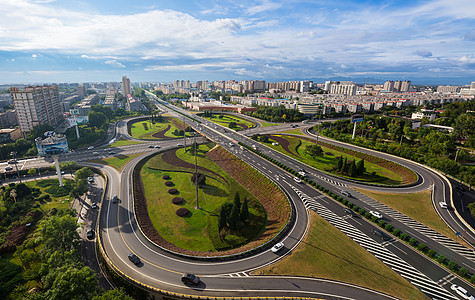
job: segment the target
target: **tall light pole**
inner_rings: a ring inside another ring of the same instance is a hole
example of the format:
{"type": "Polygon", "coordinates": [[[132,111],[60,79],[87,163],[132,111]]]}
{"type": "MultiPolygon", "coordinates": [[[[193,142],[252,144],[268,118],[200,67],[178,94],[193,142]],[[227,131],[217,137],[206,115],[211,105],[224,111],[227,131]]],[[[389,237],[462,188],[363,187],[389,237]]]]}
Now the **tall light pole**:
{"type": "Polygon", "coordinates": [[[196,136],[197,132],[195,132],[194,135],[194,146],[195,164],[195,177],[196,195],[196,209],[200,209],[199,203],[198,200],[198,180],[197,163],[197,151],[196,136]]]}
{"type": "Polygon", "coordinates": [[[12,155],[14,159],[14,162],[18,178],[20,183],[21,183],[21,177],[20,177],[17,165],[17,162],[16,157],[17,153],[16,151],[12,151],[11,153],[11,157],[12,155]]]}
{"type": "Polygon", "coordinates": [[[184,128],[184,144],[185,154],[186,152],[186,120],[187,119],[183,118],[184,128]]]}

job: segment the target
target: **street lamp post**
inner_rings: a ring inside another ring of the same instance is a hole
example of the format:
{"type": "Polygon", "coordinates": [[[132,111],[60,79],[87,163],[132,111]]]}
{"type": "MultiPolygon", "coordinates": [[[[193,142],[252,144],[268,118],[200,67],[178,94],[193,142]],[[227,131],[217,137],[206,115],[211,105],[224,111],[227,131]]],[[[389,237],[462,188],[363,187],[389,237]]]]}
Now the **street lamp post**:
{"type": "Polygon", "coordinates": [[[199,203],[198,200],[198,180],[197,163],[197,151],[196,136],[197,132],[195,132],[194,135],[194,146],[195,164],[195,177],[196,195],[196,209],[200,209],[199,203]]]}
{"type": "Polygon", "coordinates": [[[17,165],[17,162],[16,157],[17,153],[16,151],[12,151],[11,153],[11,157],[12,155],[14,159],[14,162],[18,178],[20,183],[22,183],[21,181],[21,177],[20,177],[17,165]]]}

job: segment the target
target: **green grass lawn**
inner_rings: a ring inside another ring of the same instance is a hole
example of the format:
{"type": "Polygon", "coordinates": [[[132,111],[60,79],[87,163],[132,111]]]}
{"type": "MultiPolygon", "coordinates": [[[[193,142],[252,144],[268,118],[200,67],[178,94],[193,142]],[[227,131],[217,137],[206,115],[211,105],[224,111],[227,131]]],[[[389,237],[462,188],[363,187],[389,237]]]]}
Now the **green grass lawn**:
{"type": "Polygon", "coordinates": [[[254,127],[255,127],[255,123],[252,122],[246,119],[242,118],[232,115],[222,114],[223,118],[219,118],[220,114],[213,114],[212,117],[206,117],[200,116],[205,119],[223,126],[228,127],[229,123],[231,122],[235,122],[238,126],[234,129],[237,130],[237,131],[254,127]],[[239,125],[243,124],[247,126],[247,128],[239,125]]]}
{"type": "MultiPolygon", "coordinates": [[[[160,123],[156,122],[155,125],[148,121],[141,121],[131,124],[131,133],[132,137],[139,139],[149,139],[160,140],[160,138],[153,137],[153,133],[154,134],[161,131],[165,129],[170,125],[170,127],[166,133],[164,134],[166,138],[181,138],[181,137],[174,135],[173,132],[178,129],[175,125],[183,122],[176,118],[164,117],[164,122],[160,123]]],[[[187,132],[187,137],[189,134],[187,132]]]]}
{"type": "Polygon", "coordinates": [[[381,192],[375,192],[367,190],[355,188],[356,190],[412,218],[454,240],[470,248],[460,237],[456,237],[454,233],[439,216],[432,206],[431,191],[427,191],[415,193],[397,193],[393,194],[381,192]]]}
{"type": "MultiPolygon", "coordinates": [[[[375,164],[365,161],[364,165],[365,165],[367,173],[376,172],[377,177],[373,178],[367,177],[357,178],[353,178],[339,174],[331,170],[338,162],[338,157],[342,155],[349,160],[357,159],[358,162],[360,159],[342,152],[325,147],[321,147],[325,154],[321,157],[316,157],[315,159],[305,154],[305,149],[307,145],[315,144],[313,142],[293,136],[275,135],[284,138],[289,141],[289,149],[294,155],[293,157],[300,161],[305,163],[315,168],[329,172],[342,177],[349,178],[363,182],[372,182],[382,184],[386,184],[397,185],[401,183],[401,177],[396,173],[375,164]],[[332,153],[330,155],[325,153],[332,153]]],[[[273,140],[271,135],[269,137],[270,143],[266,145],[289,156],[289,153],[283,149],[282,145],[272,145],[273,140]]]]}
{"type": "Polygon", "coordinates": [[[126,164],[131,160],[136,157],[142,154],[143,153],[134,153],[136,154],[124,155],[117,155],[113,157],[103,159],[93,160],[90,162],[97,163],[113,166],[111,167],[113,167],[119,171],[121,171],[126,164]]]}
{"type": "Polygon", "coordinates": [[[297,129],[293,129],[285,131],[279,132],[282,133],[287,133],[291,134],[304,135],[301,131],[301,129],[295,128],[297,129]]]}
{"type": "Polygon", "coordinates": [[[314,212],[310,212],[310,225],[308,233],[303,241],[290,255],[274,264],[253,272],[258,275],[280,275],[301,276],[331,279],[354,284],[369,288],[403,299],[428,299],[425,295],[403,278],[393,271],[387,266],[314,212]]]}
{"type": "MultiPolygon", "coordinates": [[[[29,181],[25,182],[29,187],[34,188],[39,188],[43,194],[50,194],[52,201],[48,202],[43,201],[40,205],[41,210],[46,211],[50,210],[54,208],[58,209],[65,209],[69,207],[70,198],[69,193],[66,187],[63,192],[68,194],[60,196],[55,196],[55,193],[49,192],[48,191],[52,186],[54,190],[55,189],[59,188],[59,182],[57,178],[51,179],[46,179],[35,181],[29,181]]],[[[72,183],[73,180],[63,178],[63,183],[68,186],[68,183],[72,183]]]]}
{"type": "MultiPolygon", "coordinates": [[[[220,174],[223,178],[209,172],[198,171],[206,175],[206,185],[198,190],[198,198],[201,209],[196,210],[196,194],[195,185],[191,182],[191,178],[193,170],[168,164],[162,160],[163,153],[150,159],[141,170],[141,175],[145,190],[148,211],[153,224],[161,236],[169,242],[184,249],[207,252],[225,250],[239,246],[259,235],[265,228],[265,212],[259,202],[229,175],[225,173],[213,162],[206,157],[205,153],[208,149],[204,146],[200,146],[198,157],[198,165],[220,174]],[[226,202],[232,203],[236,192],[239,192],[241,200],[245,196],[249,202],[250,222],[240,231],[230,231],[222,241],[218,236],[218,216],[220,206],[226,202]],[[178,217],[175,213],[177,208],[186,207],[192,213],[186,217],[178,217]],[[186,202],[181,205],[175,205],[170,201],[175,197],[182,197],[186,202]],[[173,195],[167,193],[170,188],[176,188],[180,193],[173,195]],[[165,185],[165,181],[172,181],[174,185],[170,187],[165,185]],[[169,175],[172,179],[164,180],[162,175],[169,175]]],[[[181,149],[177,153],[178,157],[190,163],[194,162],[194,156],[181,149]]]]}
{"type": "Polygon", "coordinates": [[[130,140],[126,140],[121,138],[115,142],[107,146],[108,147],[118,147],[127,145],[140,144],[143,142],[132,141],[130,140]]]}

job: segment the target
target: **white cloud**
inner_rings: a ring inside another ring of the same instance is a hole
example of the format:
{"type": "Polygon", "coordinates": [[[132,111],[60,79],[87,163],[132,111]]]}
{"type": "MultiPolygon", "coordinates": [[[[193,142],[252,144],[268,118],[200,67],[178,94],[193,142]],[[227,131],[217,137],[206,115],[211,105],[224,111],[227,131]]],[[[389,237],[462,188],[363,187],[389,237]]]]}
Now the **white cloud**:
{"type": "Polygon", "coordinates": [[[36,58],[37,56],[37,54],[32,54],[31,57],[36,58]]]}
{"type": "Polygon", "coordinates": [[[245,14],[250,15],[255,15],[266,11],[278,9],[278,8],[282,7],[283,4],[281,3],[275,3],[268,0],[264,0],[261,4],[253,6],[250,7],[245,10],[245,14]]]}
{"type": "Polygon", "coordinates": [[[107,60],[109,61],[105,61],[104,63],[110,65],[114,67],[125,68],[125,65],[124,65],[116,60],[107,60]]]}
{"type": "Polygon", "coordinates": [[[14,62],[15,60],[13,57],[10,61],[14,62]]]}

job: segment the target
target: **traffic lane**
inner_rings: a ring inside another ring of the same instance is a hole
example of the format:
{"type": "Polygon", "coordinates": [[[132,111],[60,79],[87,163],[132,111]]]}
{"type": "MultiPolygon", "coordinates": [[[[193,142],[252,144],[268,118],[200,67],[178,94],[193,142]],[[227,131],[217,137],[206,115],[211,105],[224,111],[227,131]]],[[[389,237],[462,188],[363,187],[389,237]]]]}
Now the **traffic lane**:
{"type": "MultiPolygon", "coordinates": [[[[321,204],[332,211],[340,217],[345,220],[366,235],[371,238],[383,248],[384,247],[410,265],[436,282],[453,273],[447,271],[418,252],[410,246],[396,239],[392,235],[388,234],[386,235],[391,238],[389,241],[385,241],[380,237],[373,233],[373,229],[383,230],[359,215],[355,217],[350,217],[344,212],[345,207],[327,197],[318,198],[321,204]]],[[[311,191],[304,188],[301,190],[309,196],[311,196],[311,191]]],[[[384,262],[384,255],[380,260],[384,262]]],[[[442,286],[448,290],[446,286],[442,286]]]]}
{"type": "Polygon", "coordinates": [[[471,216],[470,211],[467,207],[469,204],[475,202],[475,195],[473,195],[473,192],[468,190],[455,180],[449,179],[449,180],[452,185],[454,205],[457,210],[464,220],[473,228],[475,228],[475,219],[471,216]]]}
{"type": "MultiPolygon", "coordinates": [[[[475,262],[456,252],[452,250],[446,246],[430,237],[418,231],[412,227],[405,224],[391,217],[386,214],[383,214],[383,219],[386,223],[390,224],[404,232],[415,238],[420,242],[424,243],[427,247],[445,255],[450,259],[456,261],[459,265],[462,264],[462,266],[471,270],[475,268],[475,262]]],[[[355,193],[354,197],[349,200],[361,208],[367,210],[376,210],[370,206],[365,200],[370,198],[362,194],[355,193]]],[[[336,200],[331,200],[334,202],[336,200]]]]}

